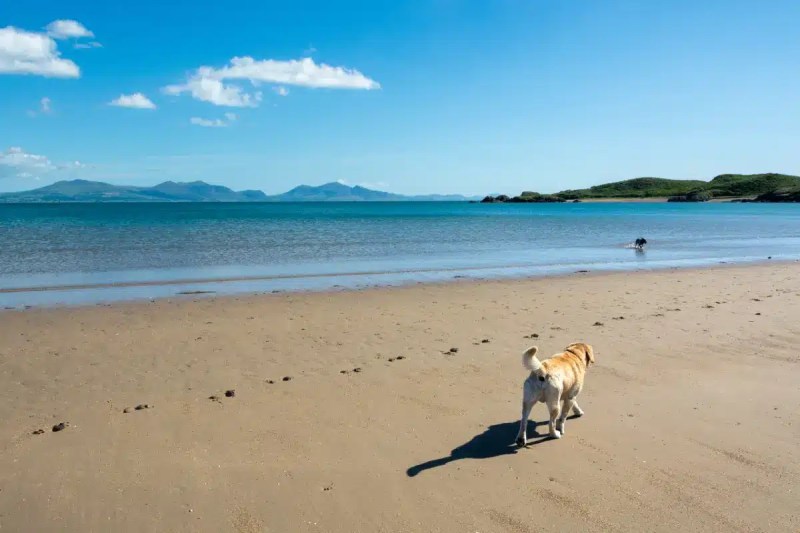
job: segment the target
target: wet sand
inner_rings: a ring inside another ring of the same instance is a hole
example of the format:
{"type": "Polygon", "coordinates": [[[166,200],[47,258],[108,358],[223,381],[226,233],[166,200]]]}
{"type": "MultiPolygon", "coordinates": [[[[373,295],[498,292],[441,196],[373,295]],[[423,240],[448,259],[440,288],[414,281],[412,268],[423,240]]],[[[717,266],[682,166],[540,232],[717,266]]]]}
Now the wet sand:
{"type": "Polygon", "coordinates": [[[800,263],[623,274],[580,274],[550,279],[458,283],[337,293],[284,294],[0,312],[0,531],[675,531],[798,531],[800,516],[800,263]],[[546,356],[577,340],[594,344],[598,364],[590,369],[580,403],[587,416],[569,421],[562,440],[547,440],[544,406],[534,408],[529,448],[514,448],[524,373],[519,354],[532,343],[546,356]]]}

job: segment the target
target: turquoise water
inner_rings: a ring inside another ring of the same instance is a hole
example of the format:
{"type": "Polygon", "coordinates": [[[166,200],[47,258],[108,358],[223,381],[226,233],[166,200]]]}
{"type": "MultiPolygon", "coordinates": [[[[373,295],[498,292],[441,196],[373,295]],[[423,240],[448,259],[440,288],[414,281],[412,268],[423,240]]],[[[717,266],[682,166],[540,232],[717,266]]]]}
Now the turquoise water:
{"type": "Polygon", "coordinates": [[[94,204],[0,205],[0,306],[11,307],[163,297],[186,291],[257,292],[351,288],[465,278],[523,277],[586,270],[627,270],[693,266],[772,259],[800,259],[800,206],[788,204],[675,204],[663,203],[491,204],[410,202],[406,203],[204,204],[94,204]],[[625,247],[638,236],[645,236],[650,244],[645,254],[625,247]]]}

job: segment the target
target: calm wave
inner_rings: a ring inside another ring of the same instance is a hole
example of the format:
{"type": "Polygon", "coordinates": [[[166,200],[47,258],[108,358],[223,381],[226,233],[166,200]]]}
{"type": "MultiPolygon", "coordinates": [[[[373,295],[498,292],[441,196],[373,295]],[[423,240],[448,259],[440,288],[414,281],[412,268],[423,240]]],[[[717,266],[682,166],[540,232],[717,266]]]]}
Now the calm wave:
{"type": "Polygon", "coordinates": [[[187,291],[238,292],[346,288],[462,278],[514,277],[560,273],[581,269],[610,270],[696,266],[729,262],[800,258],[800,206],[771,204],[633,204],[605,203],[492,205],[460,203],[315,203],[307,204],[92,204],[0,205],[0,306],[87,302],[168,296],[187,291]],[[650,243],[646,253],[638,254],[624,246],[641,235],[650,243]]]}

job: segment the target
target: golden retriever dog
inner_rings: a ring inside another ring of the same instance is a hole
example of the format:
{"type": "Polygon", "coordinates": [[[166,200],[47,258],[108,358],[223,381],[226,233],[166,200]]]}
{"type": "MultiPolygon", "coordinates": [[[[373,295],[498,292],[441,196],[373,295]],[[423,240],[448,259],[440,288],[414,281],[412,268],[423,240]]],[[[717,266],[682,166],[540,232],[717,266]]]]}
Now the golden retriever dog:
{"type": "Polygon", "coordinates": [[[523,387],[522,417],[516,443],[524,447],[527,443],[526,426],[532,407],[539,401],[546,403],[549,411],[549,433],[552,438],[559,438],[564,434],[566,418],[571,409],[576,416],[581,416],[585,413],[577,404],[576,399],[583,386],[586,371],[589,365],[595,362],[594,350],[590,345],[583,343],[573,343],[566,347],[565,351],[541,362],[536,356],[538,348],[534,346],[525,351],[522,357],[523,366],[531,372],[529,377],[525,381],[523,387]]]}

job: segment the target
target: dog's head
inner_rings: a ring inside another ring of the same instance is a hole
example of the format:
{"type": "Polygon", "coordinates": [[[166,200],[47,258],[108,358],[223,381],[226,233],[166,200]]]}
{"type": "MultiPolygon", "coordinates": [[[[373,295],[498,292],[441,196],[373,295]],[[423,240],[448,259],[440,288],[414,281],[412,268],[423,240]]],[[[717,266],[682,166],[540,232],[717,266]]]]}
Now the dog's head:
{"type": "Polygon", "coordinates": [[[584,343],[571,343],[565,350],[574,354],[583,359],[587,367],[595,363],[595,358],[592,346],[588,344],[584,343]]]}

